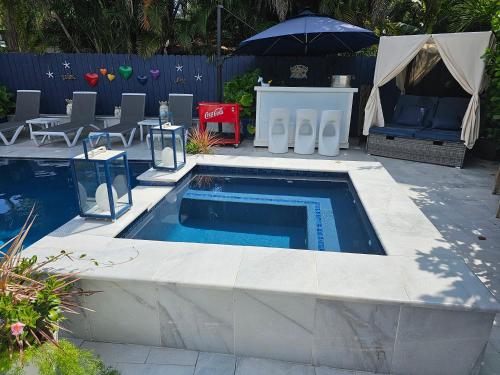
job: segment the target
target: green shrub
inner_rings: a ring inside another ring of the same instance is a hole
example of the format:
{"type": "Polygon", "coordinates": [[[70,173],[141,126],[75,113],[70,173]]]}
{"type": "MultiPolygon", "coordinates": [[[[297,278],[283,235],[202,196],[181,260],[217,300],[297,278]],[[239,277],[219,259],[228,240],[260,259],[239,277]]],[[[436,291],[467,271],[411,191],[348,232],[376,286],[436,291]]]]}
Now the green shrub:
{"type": "Polygon", "coordinates": [[[240,104],[240,118],[255,118],[255,110],[256,94],[253,87],[257,85],[257,81],[261,73],[259,69],[257,69],[234,78],[224,84],[224,101],[227,103],[236,103],[240,104]]]}
{"type": "Polygon", "coordinates": [[[2,118],[8,115],[15,106],[15,104],[12,99],[13,95],[13,94],[9,92],[5,86],[0,86],[0,118],[2,118]]]}
{"type": "Polygon", "coordinates": [[[51,342],[47,342],[39,346],[34,346],[24,351],[22,357],[18,354],[11,357],[6,350],[0,354],[0,373],[7,375],[24,375],[27,366],[31,366],[37,369],[41,375],[119,375],[118,371],[112,368],[106,367],[102,361],[94,356],[91,351],[82,349],[77,347],[70,342],[65,340],[60,340],[57,345],[51,342]]]}
{"type": "Polygon", "coordinates": [[[500,145],[500,39],[500,9],[496,14],[492,15],[492,29],[496,35],[496,45],[492,48],[487,50],[483,57],[485,59],[486,67],[486,71],[490,80],[486,94],[485,113],[488,124],[485,131],[486,137],[494,141],[500,145]]]}

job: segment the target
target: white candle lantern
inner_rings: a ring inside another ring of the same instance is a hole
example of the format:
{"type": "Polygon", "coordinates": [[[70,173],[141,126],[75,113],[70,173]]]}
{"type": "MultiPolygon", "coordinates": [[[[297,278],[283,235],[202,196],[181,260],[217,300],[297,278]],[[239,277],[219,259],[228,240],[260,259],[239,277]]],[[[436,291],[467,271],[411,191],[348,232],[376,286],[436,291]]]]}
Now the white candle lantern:
{"type": "Polygon", "coordinates": [[[130,182],[130,174],[126,152],[113,150],[110,149],[109,135],[106,133],[97,133],[91,138],[98,137],[106,137],[108,147],[104,146],[95,149],[89,150],[88,144],[91,144],[90,139],[84,140],[84,153],[74,157],[71,161],[74,183],[79,205],[80,216],[85,217],[108,219],[115,220],[129,210],[132,205],[132,198],[130,182]]]}
{"type": "Polygon", "coordinates": [[[183,126],[174,126],[166,124],[159,126],[151,127],[149,140],[151,148],[153,165],[154,169],[159,169],[175,171],[183,167],[186,163],[185,142],[185,131],[183,126]]]}

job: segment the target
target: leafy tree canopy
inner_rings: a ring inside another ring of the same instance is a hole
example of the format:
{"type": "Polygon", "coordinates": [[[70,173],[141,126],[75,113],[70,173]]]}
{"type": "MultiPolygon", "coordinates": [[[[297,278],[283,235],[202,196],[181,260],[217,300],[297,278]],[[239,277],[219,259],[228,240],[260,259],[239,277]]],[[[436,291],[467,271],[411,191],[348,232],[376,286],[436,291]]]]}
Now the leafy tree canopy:
{"type": "MultiPolygon", "coordinates": [[[[217,0],[6,0],[0,0],[0,28],[4,30],[3,36],[10,51],[43,52],[47,51],[121,53],[137,53],[144,56],[166,53],[182,53],[213,54],[215,44],[215,11],[217,0]]],[[[392,35],[431,32],[447,32],[489,30],[492,16],[500,6],[498,0],[264,0],[223,0],[222,4],[241,20],[224,11],[223,18],[223,43],[225,52],[233,50],[240,41],[298,12],[305,7],[343,21],[374,30],[379,35],[392,35]]]]}

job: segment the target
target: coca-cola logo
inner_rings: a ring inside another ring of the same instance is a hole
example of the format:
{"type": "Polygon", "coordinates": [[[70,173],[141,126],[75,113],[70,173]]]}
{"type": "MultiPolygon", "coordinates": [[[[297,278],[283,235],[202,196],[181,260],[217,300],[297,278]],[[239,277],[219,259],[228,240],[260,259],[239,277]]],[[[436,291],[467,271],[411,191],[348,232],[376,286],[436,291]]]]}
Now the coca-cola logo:
{"type": "Polygon", "coordinates": [[[224,111],[223,108],[220,107],[213,110],[214,111],[207,112],[204,114],[204,118],[207,119],[208,119],[223,115],[224,111]]]}

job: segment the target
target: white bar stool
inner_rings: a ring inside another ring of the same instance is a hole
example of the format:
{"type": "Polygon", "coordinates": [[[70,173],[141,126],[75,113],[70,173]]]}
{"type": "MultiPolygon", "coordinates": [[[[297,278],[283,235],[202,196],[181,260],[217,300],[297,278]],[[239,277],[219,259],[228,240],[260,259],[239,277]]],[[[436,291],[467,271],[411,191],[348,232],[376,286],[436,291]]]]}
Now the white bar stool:
{"type": "Polygon", "coordinates": [[[269,128],[268,147],[268,151],[272,153],[287,153],[288,151],[290,115],[290,111],[286,108],[272,108],[270,113],[269,128]]]}
{"type": "Polygon", "coordinates": [[[296,122],[295,137],[294,152],[298,154],[313,154],[315,149],[317,134],[317,111],[314,109],[298,109],[296,113],[296,122]]]}
{"type": "Polygon", "coordinates": [[[340,142],[340,128],[342,116],[342,111],[338,110],[327,110],[322,112],[319,130],[318,151],[319,155],[330,156],[337,156],[340,152],[339,148],[340,142]]]}

